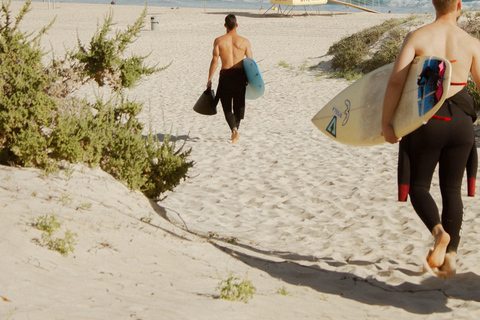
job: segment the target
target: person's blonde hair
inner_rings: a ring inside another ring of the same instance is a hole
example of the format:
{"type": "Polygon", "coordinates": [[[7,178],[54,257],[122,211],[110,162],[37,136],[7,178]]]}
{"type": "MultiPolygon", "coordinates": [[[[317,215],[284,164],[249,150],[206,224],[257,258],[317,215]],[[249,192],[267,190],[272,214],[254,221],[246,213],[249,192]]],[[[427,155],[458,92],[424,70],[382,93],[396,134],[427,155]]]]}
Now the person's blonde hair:
{"type": "Polygon", "coordinates": [[[454,10],[457,2],[457,0],[433,0],[433,4],[437,11],[441,13],[447,13],[454,10]]]}

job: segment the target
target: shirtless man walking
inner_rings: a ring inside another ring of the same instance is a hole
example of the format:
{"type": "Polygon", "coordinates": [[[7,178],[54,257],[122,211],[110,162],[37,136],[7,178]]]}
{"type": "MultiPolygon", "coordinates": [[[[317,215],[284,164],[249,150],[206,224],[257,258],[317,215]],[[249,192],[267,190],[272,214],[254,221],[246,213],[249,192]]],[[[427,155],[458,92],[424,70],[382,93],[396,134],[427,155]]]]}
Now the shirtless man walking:
{"type": "Polygon", "coordinates": [[[402,148],[407,151],[410,162],[410,199],[415,210],[434,237],[434,248],[427,257],[426,262],[436,275],[444,279],[456,274],[456,253],[460,238],[460,232],[463,219],[463,205],[461,197],[461,188],[463,176],[470,153],[475,143],[472,123],[475,113],[471,116],[474,107],[473,100],[466,91],[465,86],[470,73],[478,89],[480,86],[480,42],[457,26],[457,22],[461,14],[462,0],[433,0],[437,19],[432,23],[409,33],[406,38],[395,62],[393,71],[388,83],[383,107],[382,130],[386,141],[392,143],[400,142],[402,148]],[[432,119],[425,125],[405,137],[397,137],[390,123],[400,97],[411,62],[417,56],[429,56],[431,55],[443,57],[452,62],[452,85],[448,93],[447,100],[437,113],[439,117],[432,119]],[[443,206],[441,220],[439,215],[437,206],[429,191],[432,178],[437,162],[439,166],[439,175],[443,206]]]}
{"type": "Polygon", "coordinates": [[[218,87],[217,90],[217,98],[221,101],[226,120],[232,132],[231,138],[233,143],[237,143],[239,136],[238,132],[240,121],[244,118],[245,108],[245,93],[247,81],[242,60],[246,57],[252,58],[252,53],[249,41],[245,38],[238,35],[237,30],[238,26],[235,15],[229,14],[225,19],[226,34],[215,39],[213,51],[213,56],[210,65],[207,87],[211,89],[213,76],[218,66],[219,57],[221,61],[221,67],[218,87]]]}

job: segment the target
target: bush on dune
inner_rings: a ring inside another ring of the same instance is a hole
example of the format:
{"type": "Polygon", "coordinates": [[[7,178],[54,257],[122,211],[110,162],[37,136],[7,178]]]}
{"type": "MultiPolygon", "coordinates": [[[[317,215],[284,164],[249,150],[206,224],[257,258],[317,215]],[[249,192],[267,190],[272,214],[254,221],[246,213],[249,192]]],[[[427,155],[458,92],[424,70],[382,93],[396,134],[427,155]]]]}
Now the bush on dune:
{"type": "Polygon", "coordinates": [[[0,163],[6,165],[31,166],[42,168],[48,172],[57,170],[59,161],[63,160],[73,163],[81,162],[100,167],[128,185],[131,189],[140,190],[150,198],[159,198],[161,194],[176,187],[187,175],[194,162],[188,160],[191,150],[183,150],[184,145],[178,148],[168,137],[161,141],[151,133],[146,138],[142,136],[143,126],[136,117],[142,109],[142,105],[125,97],[123,88],[131,88],[143,76],[164,70],[144,65],[144,57],[121,58],[124,50],[137,36],[144,23],[146,9],[135,23],[123,32],[117,32],[115,38],[108,38],[112,24],[112,14],[106,17],[103,26],[93,37],[88,48],[79,43],[79,49],[66,54],[64,60],[55,60],[46,68],[42,63],[43,53],[40,47],[40,38],[54,22],[42,29],[35,38],[18,30],[18,25],[30,8],[32,0],[28,0],[13,22],[9,8],[10,2],[2,2],[0,28],[0,163]],[[112,98],[107,101],[99,99],[92,103],[74,97],[73,93],[84,84],[94,80],[99,85],[111,88],[112,98]]]}

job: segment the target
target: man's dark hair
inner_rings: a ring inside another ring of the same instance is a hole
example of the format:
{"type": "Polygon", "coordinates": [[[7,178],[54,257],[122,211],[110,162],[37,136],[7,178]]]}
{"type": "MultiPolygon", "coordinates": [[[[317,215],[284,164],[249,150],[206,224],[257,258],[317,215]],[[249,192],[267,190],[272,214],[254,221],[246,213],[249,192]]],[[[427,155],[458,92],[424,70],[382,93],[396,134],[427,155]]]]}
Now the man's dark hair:
{"type": "Polygon", "coordinates": [[[233,30],[235,27],[237,23],[236,16],[234,14],[230,14],[226,16],[225,21],[225,25],[228,30],[233,30]]]}
{"type": "Polygon", "coordinates": [[[445,14],[455,9],[456,0],[433,0],[433,3],[435,7],[440,13],[445,14]]]}

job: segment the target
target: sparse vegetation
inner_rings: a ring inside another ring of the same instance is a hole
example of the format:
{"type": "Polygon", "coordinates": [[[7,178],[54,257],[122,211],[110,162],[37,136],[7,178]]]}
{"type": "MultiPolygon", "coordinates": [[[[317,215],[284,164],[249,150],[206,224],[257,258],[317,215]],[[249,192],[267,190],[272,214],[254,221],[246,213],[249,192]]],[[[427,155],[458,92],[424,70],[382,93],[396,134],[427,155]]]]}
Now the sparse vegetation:
{"type": "Polygon", "coordinates": [[[246,278],[242,280],[236,277],[231,276],[226,280],[221,281],[216,290],[220,290],[220,298],[232,301],[242,301],[246,303],[252,298],[256,291],[256,289],[250,281],[246,278]]]}
{"type": "MultiPolygon", "coordinates": [[[[30,9],[31,0],[27,0],[15,21],[9,10],[9,2],[2,1],[0,19],[0,164],[42,168],[45,176],[58,171],[60,161],[73,163],[82,162],[92,166],[98,166],[116,178],[126,183],[131,189],[140,190],[150,198],[159,199],[161,194],[174,188],[187,176],[188,169],[193,166],[193,161],[188,161],[191,150],[183,150],[184,145],[177,147],[175,141],[171,141],[168,135],[162,142],[152,132],[146,137],[142,136],[143,126],[137,119],[143,104],[127,99],[124,89],[134,86],[141,77],[165,69],[144,65],[144,57],[137,56],[122,58],[127,46],[135,39],[143,26],[146,15],[146,8],[138,19],[123,32],[117,31],[114,37],[109,37],[114,18],[111,13],[106,16],[103,25],[92,38],[88,47],[79,42],[78,48],[67,53],[62,60],[54,60],[47,68],[41,63],[44,54],[40,48],[40,39],[48,30],[51,25],[41,29],[35,37],[19,31],[18,26],[30,9]],[[111,90],[112,96],[106,101],[99,98],[93,103],[74,97],[73,93],[85,84],[92,81],[111,90]]],[[[66,170],[65,175],[69,178],[73,172],[66,170]]]]}
{"type": "Polygon", "coordinates": [[[219,236],[217,232],[208,232],[207,235],[207,237],[211,239],[215,239],[219,238],[219,236]]]}
{"type": "Polygon", "coordinates": [[[227,243],[235,245],[239,244],[238,243],[238,239],[235,237],[230,237],[227,241],[227,243]]]}
{"type": "Polygon", "coordinates": [[[283,67],[290,70],[293,70],[294,68],[293,66],[282,60],[282,61],[279,62],[279,66],[283,67]]]}
{"type": "Polygon", "coordinates": [[[277,290],[276,293],[277,294],[285,296],[293,296],[293,294],[289,292],[287,288],[284,286],[283,286],[277,290]]]}
{"type": "Polygon", "coordinates": [[[77,210],[80,209],[86,210],[90,210],[92,205],[91,203],[81,203],[77,208],[77,210]]]}
{"type": "Polygon", "coordinates": [[[149,211],[148,215],[143,216],[140,220],[141,221],[146,223],[149,224],[152,222],[153,218],[150,212],[149,211]]]}
{"type": "Polygon", "coordinates": [[[60,198],[58,202],[60,203],[64,206],[66,206],[72,203],[73,201],[70,195],[68,194],[62,193],[60,198]]]}
{"type": "Polygon", "coordinates": [[[36,229],[43,231],[40,244],[46,247],[51,250],[57,251],[63,256],[67,257],[69,252],[74,252],[75,239],[77,235],[69,230],[68,229],[65,231],[64,238],[57,238],[52,235],[61,227],[61,223],[57,220],[55,215],[49,215],[47,214],[36,219],[32,224],[36,229]]]}

